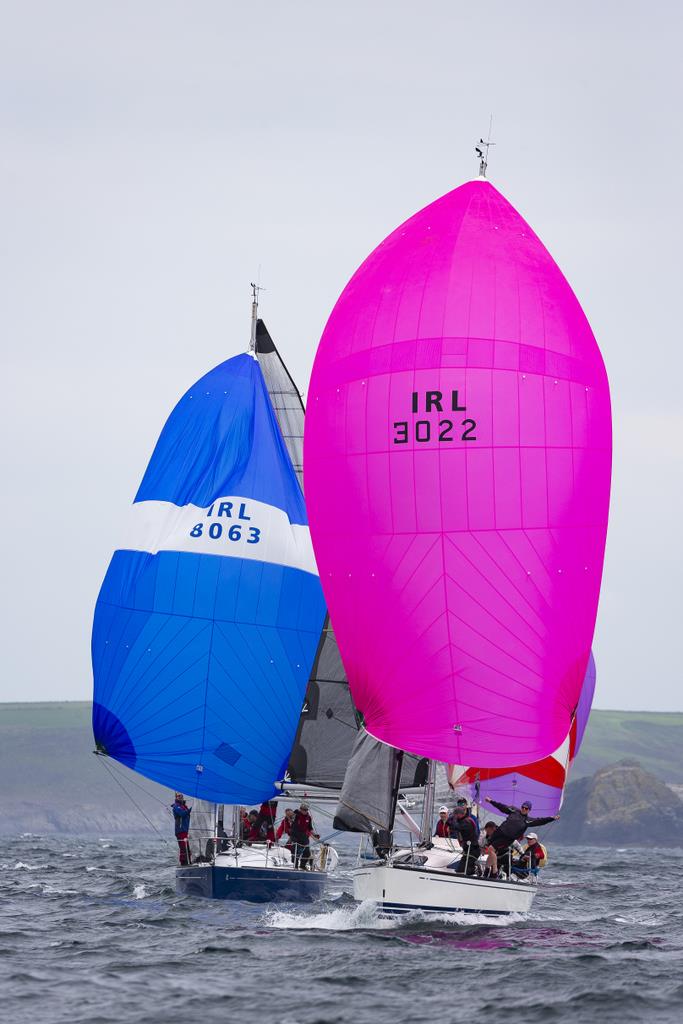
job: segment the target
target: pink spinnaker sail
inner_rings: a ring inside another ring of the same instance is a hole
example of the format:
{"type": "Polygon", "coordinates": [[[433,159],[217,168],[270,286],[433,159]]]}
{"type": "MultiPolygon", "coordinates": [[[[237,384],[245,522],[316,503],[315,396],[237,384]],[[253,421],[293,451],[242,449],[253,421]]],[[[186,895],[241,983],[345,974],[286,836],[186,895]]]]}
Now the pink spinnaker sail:
{"type": "Polygon", "coordinates": [[[605,369],[589,324],[564,276],[529,226],[489,181],[479,180],[462,185],[416,214],[381,243],[359,268],[340,296],[323,333],[312,373],[305,428],[305,486],[311,531],[322,583],[356,705],[372,736],[416,754],[452,763],[500,766],[533,762],[556,750],[566,738],[583,682],[594,631],[607,526],[611,454],[610,401],[605,369]]]}

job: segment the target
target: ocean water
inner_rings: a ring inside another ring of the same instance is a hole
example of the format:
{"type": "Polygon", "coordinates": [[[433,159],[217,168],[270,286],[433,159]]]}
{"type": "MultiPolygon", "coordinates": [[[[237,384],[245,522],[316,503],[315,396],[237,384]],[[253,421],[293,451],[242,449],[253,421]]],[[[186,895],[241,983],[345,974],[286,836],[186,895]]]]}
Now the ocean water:
{"type": "Polygon", "coordinates": [[[349,846],[325,902],[307,906],[261,906],[180,898],[174,892],[174,844],[136,837],[103,839],[24,835],[2,838],[0,898],[0,988],[3,1019],[11,1024],[156,1024],[207,1024],[268,1019],[276,1024],[399,1024],[421,1020],[454,1022],[482,1020],[580,1024],[683,1021],[683,850],[662,850],[646,857],[637,849],[554,848],[530,917],[505,921],[464,918],[377,920],[369,907],[352,903],[347,871],[353,860],[349,846]]]}

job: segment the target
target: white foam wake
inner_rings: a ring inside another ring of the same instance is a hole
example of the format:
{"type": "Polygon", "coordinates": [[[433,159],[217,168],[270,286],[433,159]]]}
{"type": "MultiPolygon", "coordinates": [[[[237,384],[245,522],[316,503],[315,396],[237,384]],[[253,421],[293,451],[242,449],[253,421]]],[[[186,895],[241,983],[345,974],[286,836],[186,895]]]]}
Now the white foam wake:
{"type": "Polygon", "coordinates": [[[425,912],[417,910],[404,914],[392,916],[381,916],[375,904],[369,900],[360,904],[342,907],[321,913],[302,913],[273,910],[266,912],[263,922],[269,927],[280,929],[345,931],[350,930],[390,930],[410,925],[427,923],[469,926],[483,924],[500,927],[515,923],[525,919],[523,915],[509,915],[504,918],[470,913],[441,913],[425,912]]]}
{"type": "Polygon", "coordinates": [[[33,865],[18,861],[16,864],[12,865],[6,863],[0,864],[0,869],[5,870],[29,870],[27,871],[44,870],[49,866],[45,864],[33,865]]]}

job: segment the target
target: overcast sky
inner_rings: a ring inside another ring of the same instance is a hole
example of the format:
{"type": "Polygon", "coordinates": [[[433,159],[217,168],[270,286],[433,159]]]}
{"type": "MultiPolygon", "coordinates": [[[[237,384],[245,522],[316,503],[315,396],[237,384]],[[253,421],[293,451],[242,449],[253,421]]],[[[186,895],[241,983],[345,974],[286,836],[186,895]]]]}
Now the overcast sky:
{"type": "Polygon", "coordinates": [[[201,2],[24,0],[0,5],[1,328],[3,361],[1,508],[2,649],[0,700],[90,698],[89,640],[93,606],[110,556],[122,536],[127,510],[165,417],[183,391],[213,365],[245,348],[249,329],[249,283],[261,267],[262,313],[302,389],[306,389],[315,347],[332,304],[358,263],[401,220],[477,172],[473,144],[495,115],[490,177],[537,231],[567,276],[590,319],[607,364],[614,406],[615,458],[608,552],[595,643],[598,677],[596,707],[683,711],[682,524],[681,157],[681,5],[670,2],[479,3],[440,0],[201,2]]]}

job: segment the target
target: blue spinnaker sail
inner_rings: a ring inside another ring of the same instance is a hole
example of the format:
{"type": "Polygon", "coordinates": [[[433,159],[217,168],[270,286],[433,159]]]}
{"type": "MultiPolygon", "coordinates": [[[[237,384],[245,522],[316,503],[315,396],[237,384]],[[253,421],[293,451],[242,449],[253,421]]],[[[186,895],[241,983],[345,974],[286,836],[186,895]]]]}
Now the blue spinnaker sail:
{"type": "Polygon", "coordinates": [[[312,552],[303,496],[277,424],[258,362],[246,353],[226,361],[197,382],[181,399],[164,427],[132,507],[129,536],[112,558],[96,604],[92,642],[94,678],[93,730],[98,749],[149,778],[192,795],[215,802],[251,804],[271,796],[286,767],[326,609],[312,552]]]}

